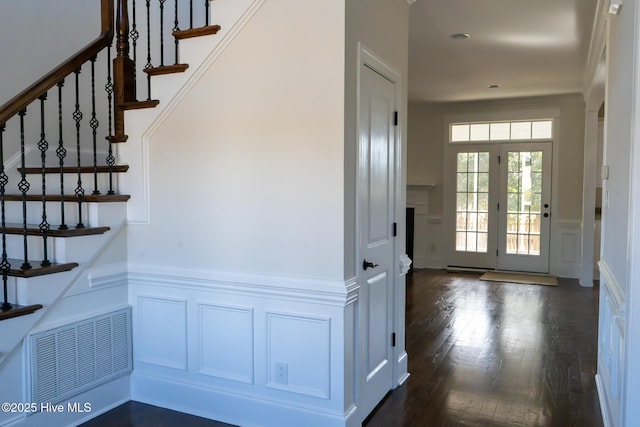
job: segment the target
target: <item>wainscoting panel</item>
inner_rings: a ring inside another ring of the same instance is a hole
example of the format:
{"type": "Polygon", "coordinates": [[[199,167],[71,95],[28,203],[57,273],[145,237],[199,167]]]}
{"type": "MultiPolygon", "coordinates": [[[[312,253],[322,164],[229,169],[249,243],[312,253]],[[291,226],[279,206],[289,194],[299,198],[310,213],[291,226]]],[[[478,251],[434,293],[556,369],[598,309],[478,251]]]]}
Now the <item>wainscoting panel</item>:
{"type": "Polygon", "coordinates": [[[581,259],[581,225],[580,221],[568,220],[558,220],[553,222],[551,228],[549,273],[561,277],[574,278],[578,278],[580,273],[581,259]]]}
{"type": "Polygon", "coordinates": [[[331,368],[330,364],[331,348],[330,319],[286,313],[268,312],[267,316],[268,368],[269,366],[267,387],[274,388],[300,394],[326,399],[330,398],[330,387],[331,368]],[[286,368],[286,379],[279,375],[279,367],[286,368]]]}
{"type": "Polygon", "coordinates": [[[251,384],[254,379],[253,368],[254,364],[253,355],[253,343],[254,339],[253,322],[253,309],[249,308],[199,303],[198,307],[199,321],[199,373],[225,379],[251,384]]]}
{"type": "Polygon", "coordinates": [[[129,302],[133,306],[134,366],[131,385],[131,399],[222,421],[230,424],[272,426],[293,425],[343,427],[355,409],[353,384],[345,391],[345,378],[354,376],[354,358],[345,355],[345,346],[350,346],[349,355],[355,351],[355,308],[358,304],[359,290],[356,280],[338,281],[174,269],[129,265],[129,302]]]}
{"type": "Polygon", "coordinates": [[[605,426],[620,426],[622,419],[622,405],[624,389],[624,378],[626,343],[626,300],[622,285],[615,278],[605,261],[599,263],[601,273],[600,290],[599,334],[598,345],[598,370],[596,381],[605,426]]]}
{"type": "Polygon", "coordinates": [[[412,207],[415,209],[414,228],[414,251],[413,268],[442,268],[446,265],[443,260],[443,252],[445,248],[443,237],[442,222],[442,216],[432,216],[428,214],[429,206],[429,197],[433,186],[408,186],[407,191],[407,207],[412,207]]]}
{"type": "Polygon", "coordinates": [[[137,328],[139,333],[135,335],[134,343],[138,361],[176,369],[187,370],[187,334],[186,311],[186,299],[169,299],[164,297],[144,296],[138,296],[138,323],[137,328]]]}

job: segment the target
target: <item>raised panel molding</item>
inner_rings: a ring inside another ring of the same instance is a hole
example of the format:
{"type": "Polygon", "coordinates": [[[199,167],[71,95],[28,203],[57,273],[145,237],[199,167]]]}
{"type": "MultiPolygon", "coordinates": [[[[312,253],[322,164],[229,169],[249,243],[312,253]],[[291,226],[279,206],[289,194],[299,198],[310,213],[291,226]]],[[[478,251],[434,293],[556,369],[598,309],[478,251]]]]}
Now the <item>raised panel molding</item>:
{"type": "Polygon", "coordinates": [[[248,307],[230,306],[206,303],[198,303],[198,329],[199,367],[198,372],[201,374],[238,382],[253,384],[254,380],[254,351],[253,344],[254,340],[253,309],[248,307]]]}
{"type": "Polygon", "coordinates": [[[561,277],[578,278],[580,273],[581,259],[581,235],[582,231],[580,221],[570,220],[556,220],[552,225],[550,241],[550,254],[549,273],[561,277]]]}
{"type": "Polygon", "coordinates": [[[137,299],[138,325],[136,329],[138,333],[134,335],[134,345],[137,355],[136,359],[141,362],[182,370],[187,370],[187,308],[185,299],[172,299],[164,297],[139,295],[137,299]]]}
{"type": "Polygon", "coordinates": [[[267,387],[304,395],[326,399],[330,399],[331,369],[331,322],[330,318],[272,311],[266,313],[267,325],[267,387]],[[276,375],[276,369],[279,364],[286,364],[288,372],[286,383],[278,379],[276,375]]]}
{"type": "MultiPolygon", "coordinates": [[[[345,419],[342,382],[347,375],[354,375],[353,364],[340,358],[343,346],[350,346],[354,355],[354,326],[360,287],[355,277],[343,281],[320,280],[169,268],[144,268],[133,265],[129,272],[129,301],[134,311],[134,369],[131,386],[131,399],[196,414],[203,414],[236,425],[264,425],[264,419],[274,419],[274,414],[291,425],[316,425],[344,427],[345,419]],[[177,341],[177,347],[158,353],[151,343],[144,342],[151,332],[151,340],[160,340],[165,343],[177,341]],[[275,363],[286,363],[288,378],[284,381],[275,378],[275,363]],[[162,315],[166,315],[158,324],[152,323],[162,315]],[[205,395],[217,400],[202,400],[205,395]]],[[[357,391],[351,390],[350,395],[355,396],[357,391]]]]}
{"type": "Polygon", "coordinates": [[[601,273],[600,292],[599,327],[598,348],[598,372],[596,377],[598,393],[603,415],[603,419],[606,426],[614,426],[621,425],[625,385],[626,347],[626,300],[623,286],[618,282],[605,261],[601,260],[599,264],[601,273]]]}
{"type": "Polygon", "coordinates": [[[601,285],[604,285],[614,301],[614,308],[622,315],[626,315],[626,294],[625,289],[622,284],[618,281],[608,265],[607,261],[603,259],[598,262],[601,275],[601,285]]]}

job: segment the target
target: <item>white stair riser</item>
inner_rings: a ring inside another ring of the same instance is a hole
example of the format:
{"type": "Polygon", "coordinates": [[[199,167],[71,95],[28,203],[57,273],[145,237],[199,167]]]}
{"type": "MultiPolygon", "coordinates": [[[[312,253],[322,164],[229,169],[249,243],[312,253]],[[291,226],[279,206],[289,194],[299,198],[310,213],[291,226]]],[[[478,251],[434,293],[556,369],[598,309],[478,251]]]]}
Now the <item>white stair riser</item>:
{"type": "MultiPolygon", "coordinates": [[[[82,213],[82,222],[87,227],[108,226],[110,225],[100,222],[97,217],[99,210],[94,205],[123,205],[125,202],[116,202],[112,203],[82,203],[81,207],[82,213]]],[[[7,202],[5,206],[5,220],[7,224],[22,224],[22,202],[7,202]]],[[[46,207],[46,211],[47,221],[52,228],[57,228],[61,223],[61,202],[47,202],[46,207]]],[[[42,222],[42,202],[27,202],[27,223],[37,225],[42,222]]],[[[75,202],[65,202],[64,207],[65,223],[71,228],[76,226],[78,222],[79,214],[78,204],[75,202]]],[[[110,214],[102,214],[102,221],[106,220],[110,223],[114,220],[110,214]]]]}
{"type": "MultiPolygon", "coordinates": [[[[60,174],[49,173],[45,175],[45,185],[47,194],[60,194],[60,174]]],[[[27,174],[26,179],[30,186],[29,190],[26,194],[33,195],[42,195],[42,176],[37,174],[27,174]]],[[[71,195],[75,194],[75,191],[78,186],[78,175],[74,173],[65,173],[63,182],[64,194],[71,195]]],[[[94,175],[91,173],[81,173],[81,183],[86,195],[92,194],[95,188],[94,175]]],[[[105,195],[109,189],[109,180],[108,173],[97,173],[98,191],[105,195]]],[[[22,194],[18,188],[18,184],[21,178],[19,176],[14,178],[10,176],[10,180],[6,187],[5,192],[8,194],[22,194]]],[[[117,192],[118,177],[119,173],[113,173],[112,181],[113,190],[117,192]]]]}

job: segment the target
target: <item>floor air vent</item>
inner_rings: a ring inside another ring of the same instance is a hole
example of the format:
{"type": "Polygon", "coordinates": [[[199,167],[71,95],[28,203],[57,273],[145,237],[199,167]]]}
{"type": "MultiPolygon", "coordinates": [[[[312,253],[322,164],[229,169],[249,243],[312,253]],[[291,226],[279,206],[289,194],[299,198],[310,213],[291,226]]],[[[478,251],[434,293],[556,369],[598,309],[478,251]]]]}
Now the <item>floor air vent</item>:
{"type": "Polygon", "coordinates": [[[29,353],[31,370],[31,402],[40,403],[44,402],[57,403],[110,380],[132,371],[131,318],[131,310],[128,308],[110,313],[35,334],[29,337],[30,349],[29,353]]]}

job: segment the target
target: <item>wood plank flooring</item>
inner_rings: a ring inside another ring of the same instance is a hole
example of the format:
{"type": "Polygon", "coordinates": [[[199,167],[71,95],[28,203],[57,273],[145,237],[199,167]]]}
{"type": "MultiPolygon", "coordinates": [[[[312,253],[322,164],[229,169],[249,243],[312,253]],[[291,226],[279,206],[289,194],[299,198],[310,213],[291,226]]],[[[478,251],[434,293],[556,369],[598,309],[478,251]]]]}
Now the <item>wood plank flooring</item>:
{"type": "Polygon", "coordinates": [[[453,274],[438,270],[416,271],[408,280],[406,320],[410,378],[403,386],[391,392],[366,423],[366,427],[413,426],[492,426],[519,427],[523,426],[598,427],[602,424],[594,377],[596,372],[598,290],[581,288],[575,280],[560,279],[558,287],[487,282],[480,281],[477,274],[453,274]]]}
{"type": "MultiPolygon", "coordinates": [[[[411,376],[404,385],[391,392],[365,423],[366,427],[509,426],[598,427],[603,426],[595,387],[598,297],[597,289],[582,289],[575,280],[561,279],[556,287],[478,281],[479,275],[451,273],[438,270],[421,270],[408,277],[407,290],[407,348],[411,376]]],[[[220,427],[224,424],[135,402],[130,402],[89,422],[86,426],[145,427],[149,426],[220,427]]]]}

